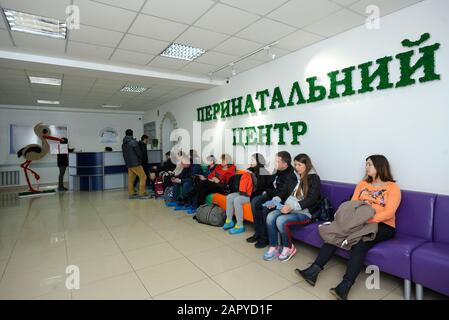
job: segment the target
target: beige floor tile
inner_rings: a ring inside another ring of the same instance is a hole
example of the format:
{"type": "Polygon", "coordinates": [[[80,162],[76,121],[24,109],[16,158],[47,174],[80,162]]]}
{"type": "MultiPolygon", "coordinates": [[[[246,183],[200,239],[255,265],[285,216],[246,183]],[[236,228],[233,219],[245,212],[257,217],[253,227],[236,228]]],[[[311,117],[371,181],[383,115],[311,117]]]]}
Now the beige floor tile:
{"type": "Polygon", "coordinates": [[[80,290],[72,290],[74,300],[139,300],[148,299],[150,296],[134,272],[129,273],[102,280],[97,281],[86,286],[80,286],[80,290]]]}
{"type": "Polygon", "coordinates": [[[117,238],[115,239],[119,246],[123,251],[127,251],[136,249],[156,244],[165,242],[165,239],[153,232],[148,234],[136,234],[121,238],[117,238]]]}
{"type": "Polygon", "coordinates": [[[246,242],[246,238],[250,237],[253,234],[252,231],[247,231],[243,233],[235,235],[231,235],[228,231],[226,231],[221,228],[213,228],[215,229],[205,230],[206,234],[221,242],[228,244],[232,243],[237,242],[241,243],[246,242]]]}
{"type": "Polygon", "coordinates": [[[38,271],[14,273],[7,270],[6,271],[2,280],[0,283],[0,299],[28,299],[65,290],[65,283],[66,279],[65,268],[61,269],[49,269],[38,271]]]}
{"type": "Polygon", "coordinates": [[[8,260],[4,259],[5,260],[0,260],[0,280],[1,278],[1,277],[6,268],[8,260]]]}
{"type": "Polygon", "coordinates": [[[133,225],[127,225],[115,227],[112,227],[108,228],[109,232],[111,233],[114,238],[121,238],[131,236],[138,234],[149,234],[157,232],[152,228],[147,225],[142,221],[138,221],[140,222],[133,225]]]}
{"type": "Polygon", "coordinates": [[[41,296],[32,298],[32,300],[71,300],[71,291],[69,290],[62,290],[64,291],[59,291],[54,293],[41,296]]]}
{"type": "Polygon", "coordinates": [[[137,271],[138,275],[151,295],[154,296],[179,288],[188,284],[193,283],[206,278],[206,275],[198,268],[185,258],[181,258],[173,261],[168,262],[155,266],[150,267],[137,271]]]}
{"type": "Polygon", "coordinates": [[[240,267],[251,262],[249,258],[231,248],[227,246],[220,247],[187,256],[189,260],[193,262],[197,266],[210,276],[240,267]]]}
{"type": "MultiPolygon", "coordinates": [[[[449,297],[439,293],[426,288],[424,288],[423,291],[423,300],[449,300],[449,297]]],[[[404,300],[404,293],[403,286],[401,285],[393,291],[384,297],[383,300],[404,300]]],[[[412,299],[416,299],[415,292],[415,286],[412,286],[412,299]]]]}
{"type": "Polygon", "coordinates": [[[259,262],[261,260],[266,249],[258,249],[254,247],[254,244],[246,242],[247,241],[235,241],[228,244],[228,245],[235,250],[243,254],[252,260],[255,261],[259,262]]]}
{"type": "Polygon", "coordinates": [[[66,249],[62,246],[58,246],[60,247],[49,249],[43,249],[34,251],[28,250],[14,250],[8,264],[8,271],[10,272],[19,274],[24,272],[33,271],[43,270],[55,268],[61,269],[67,267],[67,260],[66,249]]]}
{"type": "Polygon", "coordinates": [[[224,244],[217,240],[210,237],[203,233],[194,235],[171,241],[169,241],[176,249],[186,256],[222,246],[224,244]]]}
{"type": "Polygon", "coordinates": [[[293,285],[293,286],[278,292],[264,299],[267,300],[319,300],[318,297],[317,297],[305,290],[296,285],[293,285]]]}
{"type": "Polygon", "coordinates": [[[200,232],[196,229],[195,228],[190,226],[172,225],[173,226],[162,228],[158,228],[156,229],[158,234],[160,235],[165,239],[171,241],[181,239],[192,236],[202,234],[202,232],[200,232]]]}
{"type": "Polygon", "coordinates": [[[180,220],[182,219],[179,219],[174,216],[173,216],[171,212],[168,212],[163,215],[157,214],[159,215],[154,215],[143,217],[142,220],[148,225],[156,230],[163,229],[173,228],[182,229],[184,226],[184,222],[183,224],[180,220]]]}
{"type": "Polygon", "coordinates": [[[108,214],[104,214],[100,215],[102,221],[108,228],[122,226],[131,226],[144,223],[143,222],[140,218],[139,218],[132,214],[126,213],[112,213],[108,214]]]}
{"type": "Polygon", "coordinates": [[[9,258],[15,245],[17,240],[17,236],[5,235],[1,236],[0,237],[0,260],[6,259],[10,259],[9,258]]]}
{"type": "Polygon", "coordinates": [[[200,281],[174,290],[154,297],[155,300],[234,300],[234,298],[222,288],[210,279],[205,279],[200,281]]]}
{"type": "Polygon", "coordinates": [[[86,260],[94,258],[101,256],[111,255],[121,253],[120,249],[114,240],[108,239],[106,240],[98,241],[93,243],[90,241],[85,241],[74,244],[68,243],[67,250],[69,261],[75,261],[86,260]]]}
{"type": "Polygon", "coordinates": [[[122,274],[128,273],[134,271],[125,256],[121,253],[118,254],[98,257],[93,259],[78,261],[75,260],[70,262],[70,265],[74,265],[79,267],[80,277],[80,284],[83,286],[92,282],[122,274]]]}
{"type": "Polygon", "coordinates": [[[25,222],[25,215],[15,216],[12,214],[3,214],[1,215],[0,216],[0,237],[7,236],[11,237],[12,236],[17,236],[21,231],[25,222]]]}
{"type": "Polygon", "coordinates": [[[238,299],[262,299],[292,285],[292,282],[289,281],[266,269],[254,262],[235,269],[212,277],[212,279],[218,283],[222,287],[234,297],[238,299]]]}
{"type": "Polygon", "coordinates": [[[178,259],[183,257],[183,255],[167,242],[166,242],[149,246],[134,250],[127,251],[124,253],[128,259],[135,270],[137,270],[148,267],[164,263],[170,261],[178,259]]]}
{"type": "Polygon", "coordinates": [[[84,231],[76,231],[74,230],[65,232],[65,238],[68,246],[73,246],[80,245],[88,243],[94,243],[104,241],[112,240],[113,238],[110,232],[104,227],[96,230],[84,231]]]}

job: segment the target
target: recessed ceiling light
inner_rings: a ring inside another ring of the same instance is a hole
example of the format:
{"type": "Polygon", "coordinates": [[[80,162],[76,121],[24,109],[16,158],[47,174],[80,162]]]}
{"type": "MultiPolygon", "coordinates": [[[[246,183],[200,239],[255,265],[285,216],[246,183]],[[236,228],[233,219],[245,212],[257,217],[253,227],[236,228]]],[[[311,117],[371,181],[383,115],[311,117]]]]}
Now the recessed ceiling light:
{"type": "Polygon", "coordinates": [[[205,53],[205,49],[197,48],[185,45],[175,43],[171,43],[161,54],[161,56],[166,57],[192,61],[200,56],[205,53]]]}
{"type": "Polygon", "coordinates": [[[131,85],[126,85],[121,88],[122,93],[123,92],[137,93],[141,93],[147,90],[147,88],[141,86],[131,85]]]}
{"type": "Polygon", "coordinates": [[[35,84],[41,84],[57,86],[61,86],[61,79],[52,78],[48,78],[40,77],[29,76],[30,83],[35,84]]]}
{"type": "Polygon", "coordinates": [[[56,38],[61,39],[66,39],[67,29],[66,23],[61,21],[57,19],[30,14],[16,11],[8,9],[2,9],[8,22],[10,29],[14,31],[17,31],[56,38]]]}
{"type": "Polygon", "coordinates": [[[60,101],[56,101],[44,100],[37,100],[37,103],[43,104],[47,104],[58,105],[60,104],[60,101]]]}
{"type": "Polygon", "coordinates": [[[114,105],[102,105],[103,108],[119,108],[122,106],[114,105]]]}

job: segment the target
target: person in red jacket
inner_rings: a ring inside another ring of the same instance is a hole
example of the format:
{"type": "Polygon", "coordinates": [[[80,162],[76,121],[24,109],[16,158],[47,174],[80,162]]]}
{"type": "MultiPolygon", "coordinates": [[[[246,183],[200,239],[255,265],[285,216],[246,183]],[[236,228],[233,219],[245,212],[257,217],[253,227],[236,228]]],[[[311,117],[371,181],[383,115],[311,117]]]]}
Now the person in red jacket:
{"type": "Polygon", "coordinates": [[[187,211],[190,215],[191,214],[195,213],[197,207],[205,203],[206,198],[208,194],[215,193],[223,193],[228,183],[230,178],[236,173],[236,167],[232,163],[232,159],[230,155],[226,154],[222,154],[220,158],[221,160],[221,164],[217,164],[211,173],[206,177],[202,175],[198,175],[197,183],[191,193],[193,199],[192,204],[192,208],[187,211]]]}

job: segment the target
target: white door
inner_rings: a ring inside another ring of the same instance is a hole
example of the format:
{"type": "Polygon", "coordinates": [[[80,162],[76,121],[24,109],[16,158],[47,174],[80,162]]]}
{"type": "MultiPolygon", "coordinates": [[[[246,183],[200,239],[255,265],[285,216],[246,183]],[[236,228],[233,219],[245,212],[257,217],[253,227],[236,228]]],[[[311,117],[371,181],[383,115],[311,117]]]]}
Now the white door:
{"type": "Polygon", "coordinates": [[[170,135],[174,129],[174,125],[173,122],[169,118],[165,118],[162,124],[162,151],[164,154],[169,151],[170,151],[174,144],[174,142],[170,140],[170,135]]]}

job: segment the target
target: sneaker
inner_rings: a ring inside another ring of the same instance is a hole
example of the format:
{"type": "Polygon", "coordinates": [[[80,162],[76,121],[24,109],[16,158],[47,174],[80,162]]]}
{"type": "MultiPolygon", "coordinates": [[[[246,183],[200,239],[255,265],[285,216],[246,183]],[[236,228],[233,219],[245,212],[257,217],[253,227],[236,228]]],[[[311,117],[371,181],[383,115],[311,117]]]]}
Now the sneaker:
{"type": "Polygon", "coordinates": [[[196,213],[196,209],[194,208],[189,209],[187,210],[187,214],[195,214],[196,213]]]}
{"type": "Polygon", "coordinates": [[[279,260],[282,261],[289,261],[296,253],[297,252],[295,247],[292,243],[292,248],[284,247],[280,255],[279,256],[279,260]]]}
{"type": "Polygon", "coordinates": [[[245,227],[241,226],[243,227],[237,227],[237,226],[229,230],[229,233],[232,235],[243,233],[245,232],[245,227]]]}
{"type": "Polygon", "coordinates": [[[132,194],[134,195],[130,195],[129,194],[128,199],[135,199],[139,196],[136,194],[132,194]]]}
{"type": "Polygon", "coordinates": [[[232,221],[228,222],[227,222],[223,225],[223,229],[225,230],[228,230],[234,227],[235,223],[232,221]]]}
{"type": "Polygon", "coordinates": [[[179,204],[175,201],[170,201],[172,202],[168,202],[167,205],[166,203],[167,207],[175,207],[179,204]]]}
{"type": "Polygon", "coordinates": [[[263,259],[266,261],[270,261],[278,257],[279,255],[279,248],[277,247],[270,246],[270,247],[267,252],[263,255],[263,259]]]}

